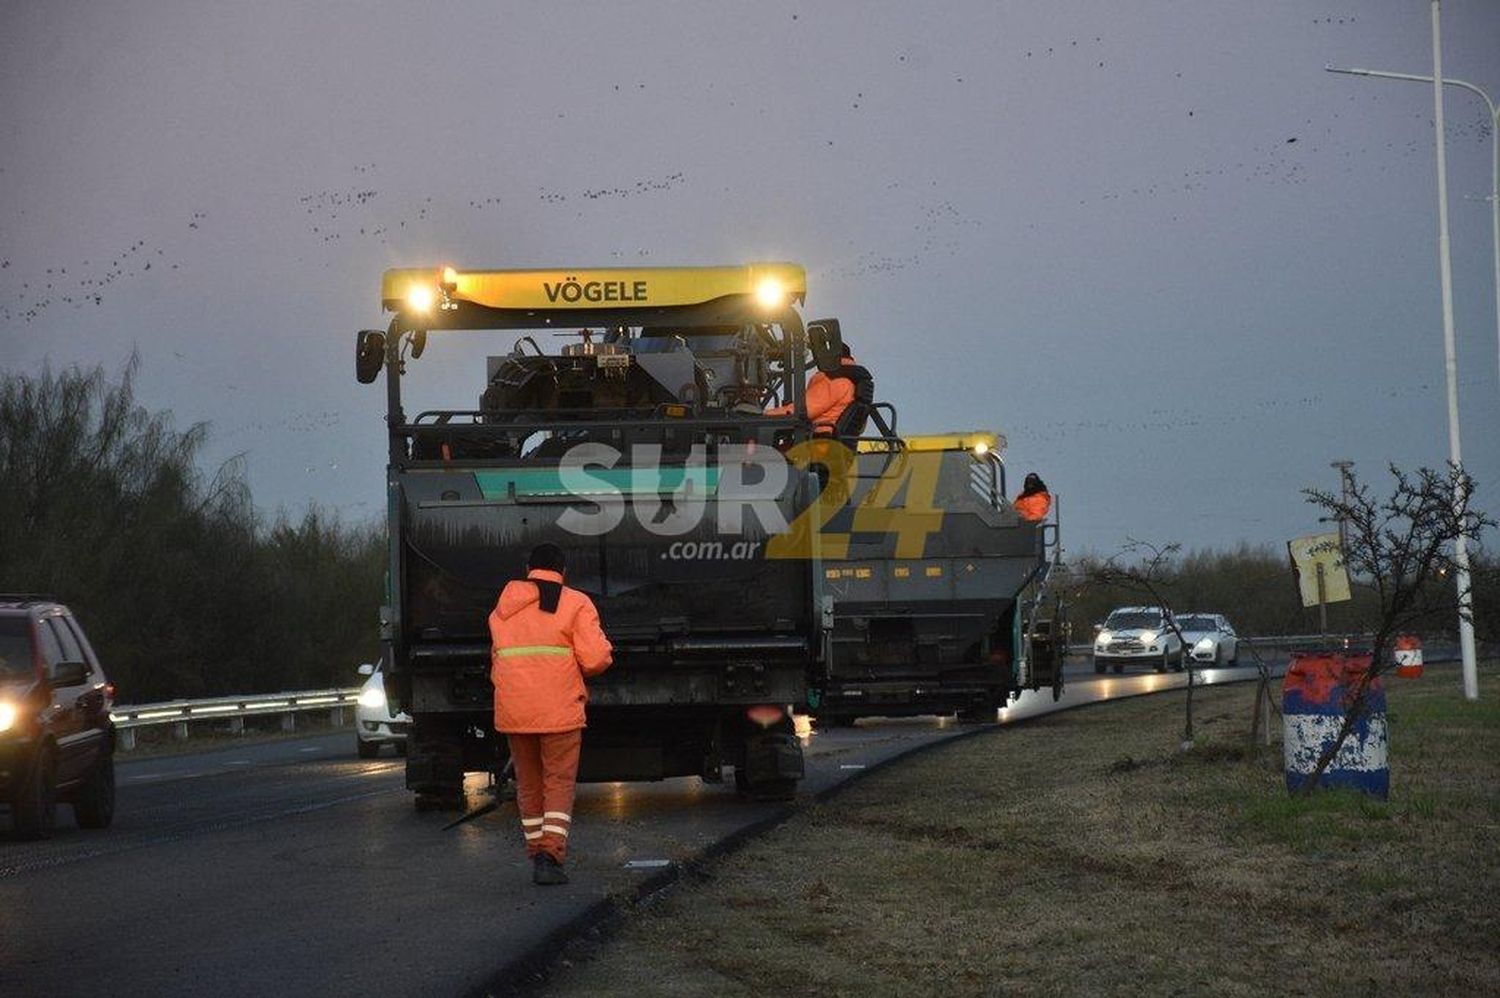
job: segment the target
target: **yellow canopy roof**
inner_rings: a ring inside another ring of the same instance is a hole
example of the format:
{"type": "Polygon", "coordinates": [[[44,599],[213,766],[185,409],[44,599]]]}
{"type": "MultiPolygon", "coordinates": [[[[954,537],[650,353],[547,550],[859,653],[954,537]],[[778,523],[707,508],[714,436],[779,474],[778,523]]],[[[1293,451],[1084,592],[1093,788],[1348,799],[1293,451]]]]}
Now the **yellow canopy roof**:
{"type": "Polygon", "coordinates": [[[803,302],[806,294],[805,270],[798,264],[782,262],[765,262],[731,266],[666,268],[645,267],[532,270],[466,270],[449,267],[393,269],[384,272],[381,301],[385,310],[426,313],[452,303],[466,302],[490,308],[529,310],[567,310],[645,308],[695,305],[730,296],[752,296],[768,309],[776,309],[790,301],[803,302]]]}
{"type": "MultiPolygon", "coordinates": [[[[902,442],[906,450],[916,452],[930,452],[967,450],[979,454],[1003,452],[1006,445],[1005,437],[999,433],[991,431],[972,431],[902,437],[902,442]]],[[[885,441],[874,439],[863,439],[858,442],[858,451],[862,453],[879,453],[892,449],[885,441]]]]}

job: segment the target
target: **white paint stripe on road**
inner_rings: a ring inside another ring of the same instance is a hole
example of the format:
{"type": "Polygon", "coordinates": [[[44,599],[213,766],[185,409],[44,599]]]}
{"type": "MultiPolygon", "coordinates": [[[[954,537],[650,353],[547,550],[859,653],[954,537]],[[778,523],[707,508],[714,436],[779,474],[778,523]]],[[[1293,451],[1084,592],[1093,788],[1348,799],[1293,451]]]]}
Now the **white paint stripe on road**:
{"type": "Polygon", "coordinates": [[[639,860],[631,860],[624,863],[624,869],[655,869],[664,868],[672,865],[672,861],[667,859],[641,859],[639,860]]]}
{"type": "Polygon", "coordinates": [[[842,770],[862,770],[866,768],[865,764],[841,764],[839,768],[842,770]]]}
{"type": "Polygon", "coordinates": [[[304,753],[311,753],[323,751],[322,747],[306,747],[299,749],[299,752],[304,753]]]}
{"type": "Polygon", "coordinates": [[[127,777],[124,782],[133,783],[193,778],[208,775],[206,771],[192,771],[184,773],[171,773],[145,774],[127,777]]]}

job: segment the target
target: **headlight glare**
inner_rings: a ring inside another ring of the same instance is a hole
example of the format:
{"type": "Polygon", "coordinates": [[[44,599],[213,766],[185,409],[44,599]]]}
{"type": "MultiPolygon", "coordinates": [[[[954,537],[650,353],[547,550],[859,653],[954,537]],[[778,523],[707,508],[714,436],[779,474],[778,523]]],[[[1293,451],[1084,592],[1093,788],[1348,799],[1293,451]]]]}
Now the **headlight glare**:
{"type": "Polygon", "coordinates": [[[18,717],[18,712],[16,707],[13,703],[0,701],[0,732],[6,731],[13,727],[18,717]]]}
{"type": "Polygon", "coordinates": [[[786,295],[785,287],[781,281],[774,277],[766,277],[759,282],[755,292],[758,303],[764,308],[774,308],[784,303],[786,295]]]}
{"type": "Polygon", "coordinates": [[[358,697],[358,704],[366,708],[377,709],[386,707],[387,699],[384,689],[379,686],[371,686],[362,690],[358,697]]]}

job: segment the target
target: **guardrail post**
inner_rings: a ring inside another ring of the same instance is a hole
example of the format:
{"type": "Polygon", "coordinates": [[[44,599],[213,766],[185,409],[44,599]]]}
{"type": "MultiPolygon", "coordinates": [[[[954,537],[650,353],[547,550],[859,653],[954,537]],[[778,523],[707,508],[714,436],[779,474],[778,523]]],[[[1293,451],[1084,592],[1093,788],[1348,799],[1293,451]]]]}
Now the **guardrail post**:
{"type": "Polygon", "coordinates": [[[229,732],[234,735],[243,735],[244,731],[244,720],[242,716],[229,717],[229,732]]]}
{"type": "Polygon", "coordinates": [[[136,731],[132,728],[125,728],[123,729],[117,729],[118,741],[120,748],[125,751],[133,751],[136,746],[136,731]]]}
{"type": "Polygon", "coordinates": [[[281,730],[284,732],[294,732],[296,728],[296,716],[294,712],[287,712],[281,716],[281,730]]]}
{"type": "Polygon", "coordinates": [[[184,741],[189,738],[188,725],[186,721],[180,721],[173,724],[173,740],[184,741]]]}
{"type": "Polygon", "coordinates": [[[331,726],[336,727],[343,727],[346,719],[346,712],[344,707],[340,706],[335,706],[331,712],[331,726]]]}

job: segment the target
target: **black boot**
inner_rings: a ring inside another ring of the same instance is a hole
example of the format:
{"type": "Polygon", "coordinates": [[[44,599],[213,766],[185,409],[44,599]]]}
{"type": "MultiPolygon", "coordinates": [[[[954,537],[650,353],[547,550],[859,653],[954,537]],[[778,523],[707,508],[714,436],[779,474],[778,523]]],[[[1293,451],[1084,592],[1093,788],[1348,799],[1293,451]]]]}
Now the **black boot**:
{"type": "Polygon", "coordinates": [[[568,884],[569,879],[561,864],[551,856],[545,853],[539,853],[533,857],[533,883],[539,885],[548,886],[568,884]]]}

